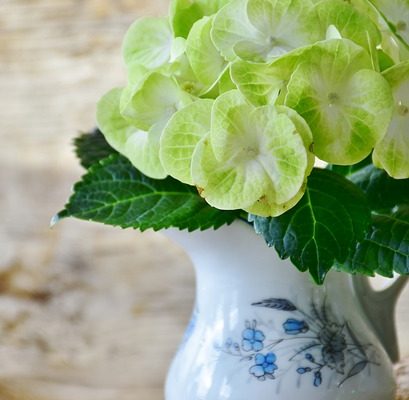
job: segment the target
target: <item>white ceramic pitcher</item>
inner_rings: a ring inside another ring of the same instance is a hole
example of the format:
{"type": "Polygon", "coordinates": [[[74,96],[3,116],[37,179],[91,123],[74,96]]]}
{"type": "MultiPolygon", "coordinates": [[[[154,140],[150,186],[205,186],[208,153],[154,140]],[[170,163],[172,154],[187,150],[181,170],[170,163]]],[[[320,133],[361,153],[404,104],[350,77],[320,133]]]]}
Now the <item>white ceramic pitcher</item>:
{"type": "Polygon", "coordinates": [[[197,296],[194,312],[183,342],[172,364],[166,386],[166,400],[378,400],[394,400],[395,384],[391,360],[398,358],[393,315],[393,307],[403,284],[403,279],[385,292],[375,293],[364,279],[355,280],[345,273],[331,272],[322,287],[315,286],[307,274],[301,273],[287,261],[281,260],[273,249],[267,247],[263,239],[246,222],[239,221],[218,230],[192,233],[169,230],[166,234],[184,248],[195,266],[197,279],[197,296]]]}

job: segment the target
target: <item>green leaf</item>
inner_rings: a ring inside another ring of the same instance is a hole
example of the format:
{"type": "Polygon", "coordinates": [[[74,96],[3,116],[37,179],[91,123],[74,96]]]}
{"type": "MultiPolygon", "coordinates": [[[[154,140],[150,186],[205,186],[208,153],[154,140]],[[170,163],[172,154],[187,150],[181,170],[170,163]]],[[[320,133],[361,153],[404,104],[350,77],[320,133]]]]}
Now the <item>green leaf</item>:
{"type": "Polygon", "coordinates": [[[52,222],[56,223],[60,218],[73,217],[126,228],[137,228],[143,231],[150,228],[156,230],[174,227],[191,231],[199,229],[218,228],[223,225],[232,223],[240,215],[236,212],[223,212],[209,206],[198,194],[195,188],[181,183],[171,178],[160,180],[151,179],[145,176],[132,166],[129,161],[119,155],[114,155],[93,166],[83,178],[74,188],[74,193],[63,211],[56,216],[52,222]]]}
{"type": "Polygon", "coordinates": [[[409,179],[401,180],[397,180],[390,177],[388,175],[385,171],[377,168],[372,165],[368,165],[368,166],[355,172],[348,178],[365,192],[372,210],[378,212],[389,211],[396,207],[396,206],[405,205],[409,206],[409,179]]]}
{"type": "Polygon", "coordinates": [[[394,272],[405,275],[409,274],[409,205],[389,214],[381,214],[373,215],[371,229],[368,233],[364,241],[358,244],[349,261],[349,262],[341,268],[349,272],[362,273],[370,275],[378,274],[388,277],[393,277],[394,272]]]}
{"type": "Polygon", "coordinates": [[[75,152],[77,156],[80,160],[82,166],[87,169],[99,161],[113,154],[117,153],[107,142],[103,135],[99,129],[95,129],[93,132],[87,133],[82,134],[74,140],[75,152]]]}
{"type": "Polygon", "coordinates": [[[345,178],[333,172],[326,170],[315,169],[309,180],[305,195],[295,207],[278,218],[269,218],[251,217],[257,233],[263,235],[268,245],[275,247],[282,259],[290,258],[293,264],[302,271],[309,271],[314,280],[319,284],[323,283],[326,275],[337,261],[342,263],[346,261],[351,249],[355,247],[357,242],[363,239],[370,222],[370,211],[364,193],[345,178]]]}

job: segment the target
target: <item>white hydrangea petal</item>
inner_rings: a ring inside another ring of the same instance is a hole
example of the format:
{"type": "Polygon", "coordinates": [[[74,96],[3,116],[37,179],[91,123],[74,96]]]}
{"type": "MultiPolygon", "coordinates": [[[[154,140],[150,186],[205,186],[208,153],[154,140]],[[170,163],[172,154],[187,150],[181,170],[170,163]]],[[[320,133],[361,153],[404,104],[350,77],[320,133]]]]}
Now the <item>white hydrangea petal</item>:
{"type": "Polygon", "coordinates": [[[120,101],[123,89],[114,89],[104,96],[98,104],[97,111],[97,119],[99,128],[103,133],[108,143],[117,151],[129,159],[134,166],[146,175],[156,179],[162,179],[167,176],[161,164],[159,157],[159,139],[164,127],[158,125],[153,128],[151,132],[144,132],[133,125],[122,116],[120,112],[120,101]]]}
{"type": "Polygon", "coordinates": [[[115,88],[110,91],[100,99],[97,105],[97,124],[102,133],[104,134],[105,138],[112,148],[121,153],[123,153],[124,147],[127,140],[134,132],[139,130],[136,127],[131,125],[120,113],[120,100],[123,92],[123,88],[115,88]]]}
{"type": "Polygon", "coordinates": [[[168,123],[161,139],[161,159],[165,169],[169,175],[185,183],[193,185],[191,173],[192,155],[198,143],[210,130],[211,112],[214,100],[202,99],[194,102],[174,114],[168,123]]]}
{"type": "Polygon", "coordinates": [[[247,102],[247,101],[238,90],[233,90],[223,94],[217,98],[212,109],[211,136],[212,146],[215,157],[220,161],[227,160],[233,158],[237,150],[235,143],[242,142],[251,147],[251,142],[255,140],[255,136],[248,135],[247,133],[251,128],[251,122],[247,115],[256,109],[247,102]]]}
{"type": "Polygon", "coordinates": [[[233,61],[238,57],[234,51],[234,47],[238,42],[247,40],[259,43],[263,41],[263,36],[249,21],[247,13],[247,6],[248,0],[233,0],[216,14],[211,33],[213,42],[221,54],[229,61],[233,61]]]}
{"type": "Polygon", "coordinates": [[[212,36],[216,46],[219,50],[228,60],[233,61],[238,57],[245,60],[255,62],[269,62],[276,58],[297,48],[311,44],[322,39],[318,18],[313,11],[313,3],[307,0],[234,0],[217,14],[212,31],[212,36]]]}
{"type": "Polygon", "coordinates": [[[206,16],[210,16],[214,14],[232,0],[171,0],[170,9],[170,19],[175,37],[182,37],[187,38],[190,31],[195,22],[206,16]]]}
{"type": "Polygon", "coordinates": [[[149,131],[152,127],[158,123],[166,123],[175,112],[191,101],[190,96],[180,88],[176,81],[172,78],[156,72],[154,72],[147,77],[144,81],[136,86],[129,86],[124,90],[121,100],[121,113],[126,118],[134,125],[144,131],[149,131]]]}
{"type": "Polygon", "coordinates": [[[409,178],[409,161],[408,157],[409,151],[409,136],[408,132],[409,128],[409,61],[406,61],[384,72],[384,76],[393,87],[395,105],[393,119],[385,136],[376,146],[373,155],[373,160],[375,165],[386,170],[390,176],[396,179],[405,179],[409,178]]]}
{"type": "Polygon", "coordinates": [[[211,31],[214,18],[212,17],[206,17],[196,22],[193,26],[187,40],[187,56],[193,71],[198,80],[204,84],[208,88],[214,86],[220,78],[226,68],[227,63],[215,47],[211,38],[211,31]]]}
{"type": "Polygon", "coordinates": [[[253,63],[239,60],[231,64],[231,74],[234,82],[242,94],[253,104],[257,106],[271,104],[275,103],[279,96],[282,97],[285,95],[286,86],[297,64],[301,58],[300,56],[307,47],[300,50],[293,51],[269,64],[263,63],[253,63]]]}
{"type": "Polygon", "coordinates": [[[211,205],[216,208],[229,210],[236,209],[243,209],[254,203],[261,195],[265,184],[266,178],[261,167],[258,163],[234,163],[234,164],[219,162],[214,156],[210,142],[210,136],[205,136],[197,146],[193,154],[192,171],[193,180],[203,198],[211,205]]]}
{"type": "Polygon", "coordinates": [[[283,214],[292,208],[301,200],[305,193],[307,185],[307,181],[305,181],[298,193],[294,197],[288,201],[280,204],[277,203],[274,194],[274,190],[268,190],[269,195],[267,195],[257,200],[256,203],[245,209],[245,211],[258,216],[267,217],[277,217],[283,214]]]}
{"type": "Polygon", "coordinates": [[[124,151],[124,155],[130,160],[133,165],[145,175],[154,179],[163,179],[168,175],[161,162],[159,154],[160,150],[160,140],[163,130],[163,124],[154,125],[149,132],[138,131],[129,137],[125,144],[124,151]]]}
{"type": "Polygon", "coordinates": [[[327,33],[329,27],[333,26],[339,33],[342,38],[348,39],[368,50],[371,54],[381,42],[382,39],[380,31],[370,17],[361,13],[350,4],[342,0],[324,0],[317,3],[315,10],[318,16],[322,29],[323,34],[327,33]]]}
{"type": "Polygon", "coordinates": [[[392,26],[397,36],[409,46],[409,0],[370,0],[374,5],[381,13],[385,18],[392,26]]]}
{"type": "Polygon", "coordinates": [[[123,55],[126,65],[137,63],[149,69],[153,69],[161,67],[170,60],[173,41],[173,34],[168,19],[163,17],[145,17],[137,20],[129,29],[125,37],[123,45],[123,55]]]}

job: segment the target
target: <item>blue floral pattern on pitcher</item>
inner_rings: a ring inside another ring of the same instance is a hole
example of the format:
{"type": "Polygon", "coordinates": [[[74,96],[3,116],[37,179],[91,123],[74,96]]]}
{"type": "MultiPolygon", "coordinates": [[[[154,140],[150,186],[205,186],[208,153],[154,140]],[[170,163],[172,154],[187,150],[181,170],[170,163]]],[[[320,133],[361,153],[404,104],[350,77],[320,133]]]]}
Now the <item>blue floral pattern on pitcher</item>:
{"type": "MultiPolygon", "coordinates": [[[[248,362],[250,365],[248,370],[250,375],[259,381],[273,380],[279,378],[280,366],[280,360],[286,363],[294,364],[295,368],[294,372],[301,380],[310,377],[310,384],[318,388],[324,383],[324,376],[327,380],[334,375],[339,375],[338,386],[367,369],[371,365],[379,365],[376,361],[376,352],[371,344],[361,344],[347,321],[338,323],[324,303],[320,308],[313,302],[309,313],[296,307],[293,303],[285,299],[272,298],[251,304],[255,307],[261,307],[281,312],[293,314],[283,322],[281,334],[277,337],[271,338],[264,330],[260,328],[261,324],[256,320],[245,322],[245,327],[241,334],[241,343],[229,338],[219,350],[229,355],[239,357],[242,362],[248,362]],[[292,356],[288,358],[289,341],[294,344],[292,356]]],[[[288,373],[288,367],[285,372],[288,373]]]]}
{"type": "Polygon", "coordinates": [[[255,357],[255,365],[250,368],[249,372],[259,380],[262,381],[267,379],[267,378],[271,379],[275,379],[274,373],[278,368],[275,363],[277,359],[276,355],[272,352],[265,355],[261,354],[257,354],[255,357]]]}
{"type": "Polygon", "coordinates": [[[256,325],[254,321],[252,326],[247,322],[247,328],[243,331],[242,336],[243,337],[242,342],[242,346],[243,350],[248,352],[253,351],[258,352],[263,350],[264,346],[265,334],[261,331],[256,329],[256,325]]]}
{"type": "Polygon", "coordinates": [[[297,335],[301,333],[305,333],[309,331],[309,327],[307,323],[305,321],[301,321],[294,319],[288,319],[283,325],[286,334],[291,335],[297,335]]]}

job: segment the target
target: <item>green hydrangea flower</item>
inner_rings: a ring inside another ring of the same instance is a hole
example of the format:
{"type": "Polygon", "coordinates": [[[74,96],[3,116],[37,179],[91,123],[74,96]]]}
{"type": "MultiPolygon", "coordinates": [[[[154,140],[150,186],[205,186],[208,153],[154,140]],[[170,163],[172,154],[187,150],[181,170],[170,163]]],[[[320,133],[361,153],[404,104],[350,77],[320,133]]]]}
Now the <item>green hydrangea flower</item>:
{"type": "Polygon", "coordinates": [[[288,85],[285,103],[288,107],[295,109],[308,123],[313,133],[314,139],[314,152],[318,157],[326,162],[343,165],[348,165],[360,162],[370,154],[378,141],[382,139],[388,128],[393,110],[393,100],[390,86],[383,76],[372,69],[372,62],[367,52],[361,47],[346,39],[335,39],[320,43],[305,51],[298,66],[292,76],[288,85]]]}
{"type": "Polygon", "coordinates": [[[195,186],[208,203],[220,209],[241,209],[260,216],[277,216],[296,205],[304,194],[316,157],[332,164],[352,165],[361,161],[372,152],[374,163],[395,178],[409,178],[409,141],[406,132],[409,102],[409,22],[409,0],[210,0],[171,0],[169,17],[152,17],[139,19],[130,28],[123,43],[123,55],[127,71],[127,83],[124,89],[115,89],[102,98],[98,106],[98,124],[111,146],[129,159],[135,167],[152,178],[161,179],[169,175],[186,184],[195,186]]]}
{"type": "Polygon", "coordinates": [[[272,106],[254,107],[236,90],[224,94],[215,101],[212,109],[210,133],[201,140],[194,151],[192,165],[192,178],[202,196],[212,205],[221,209],[245,209],[253,207],[257,202],[283,204],[294,198],[303,187],[307,171],[311,171],[310,159],[307,146],[312,145],[312,136],[307,125],[302,122],[293,123],[294,112],[272,106]]]}

